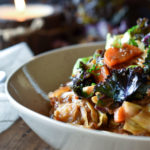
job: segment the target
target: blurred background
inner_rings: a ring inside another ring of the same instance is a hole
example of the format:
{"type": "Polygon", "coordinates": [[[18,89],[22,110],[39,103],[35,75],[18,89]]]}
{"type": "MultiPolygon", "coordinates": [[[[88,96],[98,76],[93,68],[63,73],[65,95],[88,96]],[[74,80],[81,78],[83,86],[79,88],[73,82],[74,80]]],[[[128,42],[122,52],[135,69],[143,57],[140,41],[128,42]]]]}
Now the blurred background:
{"type": "MultiPolygon", "coordinates": [[[[52,49],[74,44],[105,40],[106,34],[109,32],[113,34],[119,34],[124,32],[131,26],[136,24],[136,20],[140,17],[145,17],[150,18],[150,0],[104,0],[26,0],[26,9],[32,4],[38,4],[36,3],[47,5],[53,7],[53,12],[48,15],[42,17],[44,24],[39,28],[30,32],[26,32],[32,25],[35,18],[25,19],[27,20],[22,21],[0,18],[0,29],[6,32],[2,34],[0,30],[0,49],[2,49],[15,44],[23,41],[27,42],[33,51],[35,55],[52,49]],[[20,27],[25,28],[25,32],[18,31],[20,27]],[[11,34],[12,30],[16,33],[20,32],[18,34],[11,34]]],[[[14,5],[14,0],[1,0],[0,5],[14,5]]]]}

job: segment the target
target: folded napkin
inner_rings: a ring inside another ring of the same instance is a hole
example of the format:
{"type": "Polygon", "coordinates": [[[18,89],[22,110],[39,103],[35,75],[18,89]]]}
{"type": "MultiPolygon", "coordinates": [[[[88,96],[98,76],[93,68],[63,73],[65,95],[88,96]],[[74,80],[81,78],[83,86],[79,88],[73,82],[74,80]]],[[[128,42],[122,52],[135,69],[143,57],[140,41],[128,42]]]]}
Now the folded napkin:
{"type": "MultiPolygon", "coordinates": [[[[31,50],[26,43],[21,43],[6,49],[0,51],[0,72],[3,71],[3,73],[6,73],[6,78],[14,71],[22,65],[28,61],[32,58],[33,54],[31,50]]],[[[0,133],[7,129],[18,119],[18,115],[16,111],[9,103],[9,102],[5,94],[5,82],[0,82],[0,133]]]]}

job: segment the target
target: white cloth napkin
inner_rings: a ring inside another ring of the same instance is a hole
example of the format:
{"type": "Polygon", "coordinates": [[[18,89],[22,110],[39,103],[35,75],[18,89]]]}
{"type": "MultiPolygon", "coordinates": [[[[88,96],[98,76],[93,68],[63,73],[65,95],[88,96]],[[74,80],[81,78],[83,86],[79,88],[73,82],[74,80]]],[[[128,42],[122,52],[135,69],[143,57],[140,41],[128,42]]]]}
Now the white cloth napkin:
{"type": "MultiPolygon", "coordinates": [[[[0,71],[4,71],[6,73],[6,77],[7,77],[14,71],[22,65],[28,61],[32,58],[33,54],[31,50],[26,43],[21,43],[6,49],[0,51],[0,71]]],[[[18,115],[16,111],[11,105],[8,100],[5,94],[4,87],[5,89],[5,81],[4,83],[0,83],[0,133],[7,129],[18,119],[18,115]]]]}

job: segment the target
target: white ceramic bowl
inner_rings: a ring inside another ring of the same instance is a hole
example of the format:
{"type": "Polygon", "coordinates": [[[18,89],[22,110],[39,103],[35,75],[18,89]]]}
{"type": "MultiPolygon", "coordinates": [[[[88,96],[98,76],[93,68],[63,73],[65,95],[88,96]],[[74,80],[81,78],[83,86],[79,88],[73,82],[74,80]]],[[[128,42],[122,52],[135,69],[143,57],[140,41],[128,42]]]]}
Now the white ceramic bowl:
{"type": "Polygon", "coordinates": [[[59,87],[60,84],[68,81],[72,70],[73,65],[77,58],[92,55],[95,50],[99,48],[104,48],[104,43],[92,43],[67,47],[66,47],[40,55],[36,57],[31,61],[24,65],[18,70],[8,79],[7,84],[7,94],[9,98],[11,103],[18,111],[20,115],[24,120],[32,129],[38,135],[46,142],[52,146],[57,149],[64,150],[150,150],[150,137],[142,137],[122,135],[117,134],[104,131],[100,131],[81,128],[77,127],[64,123],[50,119],[48,115],[50,108],[49,102],[47,97],[47,93],[54,90],[59,87]]]}

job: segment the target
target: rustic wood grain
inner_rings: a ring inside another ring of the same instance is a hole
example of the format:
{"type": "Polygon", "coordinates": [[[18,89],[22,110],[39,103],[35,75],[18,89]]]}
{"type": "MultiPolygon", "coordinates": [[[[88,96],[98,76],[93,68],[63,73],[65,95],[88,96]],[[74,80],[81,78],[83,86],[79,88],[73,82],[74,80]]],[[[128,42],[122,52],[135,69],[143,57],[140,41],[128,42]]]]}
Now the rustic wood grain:
{"type": "Polygon", "coordinates": [[[0,134],[0,150],[54,150],[54,149],[41,140],[24,122],[22,119],[18,119],[13,126],[12,126],[6,131],[0,134]]]}

